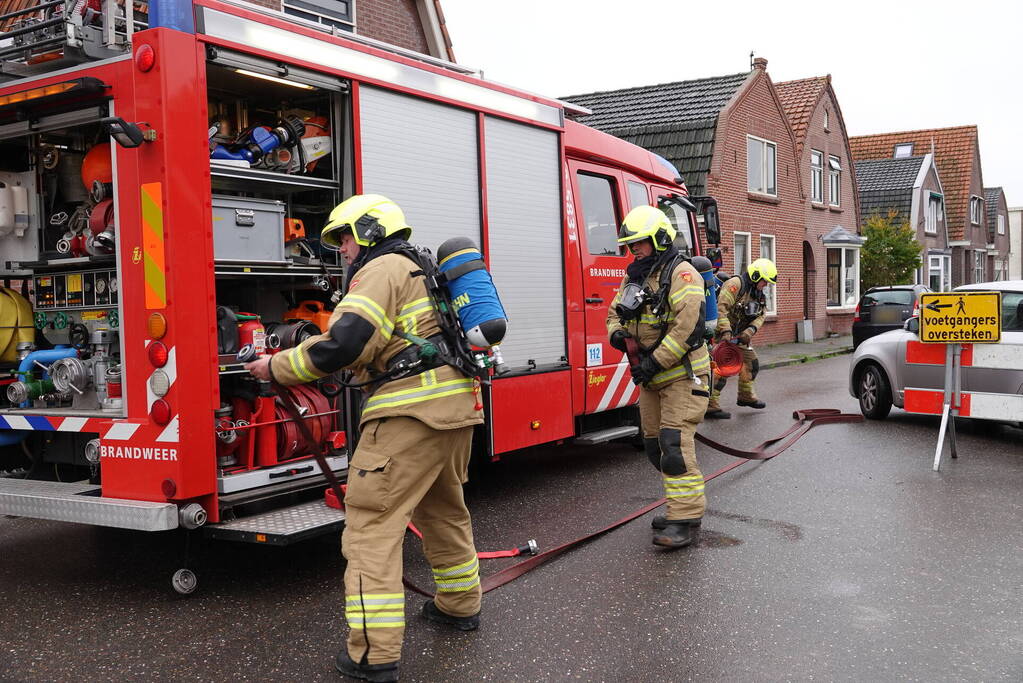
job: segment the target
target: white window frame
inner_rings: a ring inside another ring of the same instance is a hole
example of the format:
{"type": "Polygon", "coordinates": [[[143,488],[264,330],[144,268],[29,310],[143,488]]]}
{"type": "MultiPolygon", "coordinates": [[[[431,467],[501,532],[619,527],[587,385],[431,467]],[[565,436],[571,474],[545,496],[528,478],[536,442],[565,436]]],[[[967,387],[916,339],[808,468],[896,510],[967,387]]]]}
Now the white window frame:
{"type": "Polygon", "coordinates": [[[997,217],[997,235],[1005,235],[1005,220],[1004,215],[1000,214],[997,217]]]}
{"type": "MultiPolygon", "coordinates": [[[[774,235],[766,234],[760,234],[760,258],[766,258],[777,264],[776,257],[776,246],[777,242],[774,235]],[[765,250],[765,240],[770,245],[769,249],[765,250]]],[[[768,284],[764,291],[765,297],[767,302],[766,311],[767,315],[775,315],[777,312],[777,306],[776,285],[772,284],[768,284]]]]}
{"type": "Polygon", "coordinates": [[[830,293],[826,290],[830,285],[828,279],[825,292],[826,310],[842,310],[854,308],[860,299],[860,267],[859,248],[842,245],[826,246],[825,261],[825,268],[829,267],[828,251],[835,249],[840,250],[839,271],[839,297],[844,296],[846,283],[845,272],[848,267],[847,259],[851,254],[855,260],[855,269],[852,277],[853,283],[853,295],[850,303],[848,299],[844,302],[834,305],[830,303],[830,293]]]}
{"type": "Polygon", "coordinates": [[[829,163],[828,167],[829,183],[829,205],[833,207],[839,207],[841,200],[841,163],[840,158],[834,155],[829,155],[828,158],[829,163]],[[838,168],[834,168],[837,164],[838,168]]]}
{"type": "Polygon", "coordinates": [[[735,231],[733,234],[733,276],[739,275],[743,272],[743,268],[749,265],[752,261],[750,251],[752,240],[752,233],[748,232],[735,231]],[[738,254],[737,243],[740,236],[744,237],[746,241],[746,260],[744,264],[740,264],[737,260],[738,254]]]}
{"type": "Polygon", "coordinates": [[[913,143],[897,143],[894,148],[893,158],[897,159],[908,158],[912,156],[913,143]]]}
{"type": "Polygon", "coordinates": [[[747,135],[747,188],[750,193],[759,194],[773,197],[777,197],[777,167],[778,163],[777,154],[777,143],[751,135],[747,135]],[[759,142],[762,146],[762,166],[760,170],[763,189],[751,187],[749,161],[749,145],[750,141],[759,142]],[[768,154],[767,153],[768,148],[773,149],[774,167],[770,169],[773,173],[769,174],[768,154]],[[769,175],[772,177],[771,182],[766,182],[769,175]],[[773,185],[773,193],[768,189],[773,185]]]}
{"type": "Polygon", "coordinates": [[[975,250],[974,253],[973,274],[974,276],[973,283],[985,282],[986,278],[985,276],[986,270],[987,255],[986,251],[980,250],[975,250]]]}
{"type": "Polygon", "coordinates": [[[929,193],[927,200],[927,205],[925,208],[925,234],[937,234],[937,227],[942,215],[942,196],[934,193],[929,193]]]}
{"type": "Polygon", "coordinates": [[[811,194],[811,201],[820,204],[824,203],[823,174],[823,167],[824,153],[818,150],[811,149],[810,154],[811,194]]]}
{"type": "Polygon", "coordinates": [[[350,18],[343,18],[340,14],[334,14],[325,6],[316,9],[312,7],[323,3],[312,3],[294,4],[284,0],[281,5],[281,12],[289,15],[290,20],[296,18],[326,27],[333,27],[352,32],[356,32],[356,0],[348,0],[350,11],[350,18]],[[312,20],[306,17],[313,17],[312,20]]]}
{"type": "Polygon", "coordinates": [[[943,292],[951,289],[951,283],[949,280],[951,269],[951,256],[939,254],[937,255],[928,255],[928,264],[927,275],[922,283],[930,287],[930,277],[931,273],[937,271],[939,276],[938,280],[938,288],[932,290],[938,292],[943,292]]]}
{"type": "Polygon", "coordinates": [[[982,208],[983,202],[982,198],[975,196],[971,196],[970,201],[970,218],[971,224],[976,225],[981,224],[982,218],[982,208]]]}

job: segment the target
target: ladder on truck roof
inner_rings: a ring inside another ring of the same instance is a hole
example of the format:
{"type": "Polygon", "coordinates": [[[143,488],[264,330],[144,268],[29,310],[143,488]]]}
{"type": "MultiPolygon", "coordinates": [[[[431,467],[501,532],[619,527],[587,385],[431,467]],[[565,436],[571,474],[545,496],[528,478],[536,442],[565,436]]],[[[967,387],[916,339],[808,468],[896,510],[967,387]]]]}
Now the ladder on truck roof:
{"type": "Polygon", "coordinates": [[[35,75],[91,61],[114,57],[129,51],[134,31],[147,27],[148,3],[135,0],[0,0],[0,81],[35,75]],[[125,4],[129,2],[132,9],[130,20],[126,20],[125,4]]]}

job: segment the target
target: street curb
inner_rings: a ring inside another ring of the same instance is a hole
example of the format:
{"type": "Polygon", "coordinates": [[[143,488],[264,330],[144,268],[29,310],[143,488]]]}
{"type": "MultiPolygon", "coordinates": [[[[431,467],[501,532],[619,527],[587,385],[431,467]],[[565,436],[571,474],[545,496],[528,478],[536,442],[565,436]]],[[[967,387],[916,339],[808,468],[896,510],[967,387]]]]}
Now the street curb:
{"type": "Polygon", "coordinates": [[[802,357],[785,359],[760,363],[760,371],[764,370],[806,363],[852,353],[854,348],[850,346],[834,350],[813,354],[809,354],[802,357]]]}

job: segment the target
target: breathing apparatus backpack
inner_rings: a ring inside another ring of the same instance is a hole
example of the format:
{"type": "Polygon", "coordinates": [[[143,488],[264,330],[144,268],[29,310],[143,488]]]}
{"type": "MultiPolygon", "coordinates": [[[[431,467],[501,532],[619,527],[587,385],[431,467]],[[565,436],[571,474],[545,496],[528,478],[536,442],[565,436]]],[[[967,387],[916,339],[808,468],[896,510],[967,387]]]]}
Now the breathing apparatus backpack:
{"type": "Polygon", "coordinates": [[[492,280],[479,251],[469,238],[460,237],[446,240],[437,251],[441,259],[440,265],[429,249],[415,244],[398,252],[410,259],[420,268],[411,275],[423,277],[441,332],[439,343],[396,329],[394,333],[410,342],[417,349],[416,360],[401,359],[407,368],[394,367],[387,372],[391,379],[416,372],[420,367],[435,367],[439,362],[453,366],[464,375],[484,383],[489,382],[489,368],[494,367],[499,374],[506,372],[499,348],[507,328],[507,319],[492,280]],[[491,351],[473,351],[473,345],[491,351]]]}

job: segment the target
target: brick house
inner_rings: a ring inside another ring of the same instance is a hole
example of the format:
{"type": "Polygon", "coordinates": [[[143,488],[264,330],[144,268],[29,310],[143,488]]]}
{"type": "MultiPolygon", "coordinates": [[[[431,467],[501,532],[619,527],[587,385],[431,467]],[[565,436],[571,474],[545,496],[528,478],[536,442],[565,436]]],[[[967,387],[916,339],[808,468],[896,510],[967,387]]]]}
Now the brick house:
{"type": "Polygon", "coordinates": [[[424,54],[450,61],[455,61],[439,0],[247,0],[255,4],[334,29],[351,32],[424,54]]]}
{"type": "Polygon", "coordinates": [[[1008,268],[1010,256],[1010,249],[1008,229],[1008,208],[1006,198],[1002,187],[984,188],[986,219],[988,235],[988,272],[990,280],[1008,280],[1008,268]]]}
{"type": "Polygon", "coordinates": [[[915,273],[914,282],[927,285],[934,291],[948,291],[951,287],[951,251],[948,245],[948,233],[943,206],[944,194],[933,155],[928,154],[906,158],[868,160],[855,162],[862,219],[864,223],[876,215],[885,218],[893,214],[897,223],[905,222],[913,228],[918,242],[922,245],[921,266],[915,273]]]}
{"type": "Polygon", "coordinates": [[[823,337],[830,333],[849,334],[859,296],[859,245],[862,241],[855,238],[860,224],[859,198],[855,190],[857,178],[844,121],[829,75],[777,83],[776,89],[791,125],[797,145],[798,171],[802,178],[805,229],[801,244],[803,277],[806,284],[803,294],[803,317],[808,327],[801,336],[807,340],[823,337]]]}
{"type": "Polygon", "coordinates": [[[1013,280],[1023,279],[1023,207],[1010,207],[1009,212],[1009,256],[1008,279],[1013,280]]]}
{"type": "Polygon", "coordinates": [[[797,325],[804,317],[802,249],[806,211],[800,161],[795,137],[766,68],[768,60],[757,58],[751,72],[564,97],[593,111],[580,122],[637,144],[665,157],[681,171],[692,195],[711,195],[718,201],[725,271],[738,272],[758,257],[767,257],[778,263],[779,284],[769,289],[769,316],[757,339],[760,344],[794,341],[797,325]]]}
{"type": "Polygon", "coordinates": [[[985,205],[977,127],[972,125],[952,128],[934,129],[851,137],[850,144],[855,160],[900,158],[933,153],[944,192],[944,206],[952,259],[952,286],[990,280],[992,275],[988,270],[988,231],[985,219],[985,205]]]}

